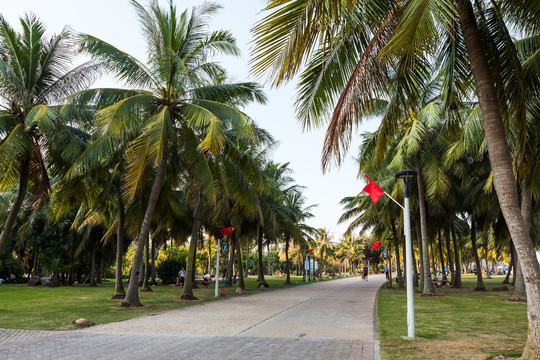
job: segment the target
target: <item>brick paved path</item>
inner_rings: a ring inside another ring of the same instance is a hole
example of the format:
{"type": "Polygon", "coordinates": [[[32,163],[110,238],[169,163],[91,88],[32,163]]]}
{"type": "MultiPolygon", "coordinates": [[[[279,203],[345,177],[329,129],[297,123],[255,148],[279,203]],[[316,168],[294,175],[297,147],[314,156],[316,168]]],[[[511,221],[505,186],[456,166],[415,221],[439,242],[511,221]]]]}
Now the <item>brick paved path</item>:
{"type": "Polygon", "coordinates": [[[385,278],[371,276],[369,282],[363,282],[358,278],[339,280],[286,289],[210,303],[167,312],[151,316],[145,316],[117,323],[95,326],[83,331],[41,331],[0,329],[0,359],[146,359],[150,358],[173,359],[200,359],[204,360],[237,359],[305,359],[372,360],[377,359],[374,311],[375,293],[385,278]],[[238,321],[226,324],[226,314],[231,313],[223,307],[231,309],[238,321]],[[265,310],[252,313],[250,307],[256,304],[265,310]],[[214,315],[206,318],[200,314],[214,315]],[[249,310],[239,314],[240,309],[249,310]]]}

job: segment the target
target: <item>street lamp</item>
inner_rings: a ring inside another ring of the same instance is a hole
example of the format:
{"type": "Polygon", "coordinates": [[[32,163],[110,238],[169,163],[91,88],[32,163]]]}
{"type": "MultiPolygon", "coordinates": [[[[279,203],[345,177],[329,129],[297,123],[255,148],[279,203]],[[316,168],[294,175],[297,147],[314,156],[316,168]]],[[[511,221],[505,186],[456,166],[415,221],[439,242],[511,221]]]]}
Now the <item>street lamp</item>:
{"type": "Polygon", "coordinates": [[[402,170],[395,173],[395,177],[404,180],[404,230],[406,242],[406,271],[407,293],[407,313],[408,335],[405,339],[415,339],[415,324],[414,305],[412,271],[412,246],[410,224],[409,199],[409,193],[408,182],[417,175],[417,172],[413,170],[402,170]]]}

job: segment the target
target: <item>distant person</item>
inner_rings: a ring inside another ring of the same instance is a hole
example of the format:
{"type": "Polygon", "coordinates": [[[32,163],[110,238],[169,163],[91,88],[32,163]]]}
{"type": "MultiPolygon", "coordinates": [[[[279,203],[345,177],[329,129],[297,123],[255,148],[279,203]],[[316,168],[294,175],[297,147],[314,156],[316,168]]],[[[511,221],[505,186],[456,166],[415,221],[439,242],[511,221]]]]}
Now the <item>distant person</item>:
{"type": "Polygon", "coordinates": [[[387,265],[384,267],[384,271],[386,278],[386,280],[389,280],[389,269],[387,265]]]}
{"type": "Polygon", "coordinates": [[[15,274],[11,273],[10,276],[10,281],[11,283],[15,283],[16,278],[15,274]]]}
{"type": "Polygon", "coordinates": [[[235,274],[233,278],[233,284],[237,284],[238,280],[236,274],[235,274]]]}
{"type": "Polygon", "coordinates": [[[179,280],[177,285],[184,286],[185,281],[185,277],[186,273],[184,268],[182,268],[179,273],[178,276],[179,280]]]}
{"type": "Polygon", "coordinates": [[[4,279],[0,277],[0,286],[5,280],[4,279]]]}
{"type": "Polygon", "coordinates": [[[366,266],[364,266],[362,270],[362,278],[364,281],[368,281],[368,267],[366,266]]]}
{"type": "Polygon", "coordinates": [[[212,277],[210,273],[206,273],[203,277],[203,280],[206,281],[210,282],[211,281],[211,277],[212,277]]]}

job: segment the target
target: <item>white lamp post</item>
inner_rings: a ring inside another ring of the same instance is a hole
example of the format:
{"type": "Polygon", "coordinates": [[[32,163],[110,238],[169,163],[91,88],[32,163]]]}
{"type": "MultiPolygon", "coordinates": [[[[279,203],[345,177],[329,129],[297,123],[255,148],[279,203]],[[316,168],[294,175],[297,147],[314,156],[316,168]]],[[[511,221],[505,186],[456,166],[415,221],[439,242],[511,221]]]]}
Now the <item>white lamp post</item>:
{"type": "Polygon", "coordinates": [[[407,313],[408,335],[405,339],[415,339],[415,326],[413,281],[412,266],[412,246],[410,224],[409,197],[408,181],[416,176],[417,172],[413,170],[402,170],[395,173],[396,177],[404,180],[404,230],[406,242],[406,271],[407,293],[407,313]]]}

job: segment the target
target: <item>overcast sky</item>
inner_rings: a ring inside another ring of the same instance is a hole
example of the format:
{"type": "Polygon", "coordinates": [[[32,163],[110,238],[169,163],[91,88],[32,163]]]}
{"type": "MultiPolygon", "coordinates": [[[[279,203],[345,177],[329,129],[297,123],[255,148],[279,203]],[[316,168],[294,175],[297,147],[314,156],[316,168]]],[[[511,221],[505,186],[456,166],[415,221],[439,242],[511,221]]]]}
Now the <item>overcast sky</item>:
{"type": "MultiPolygon", "coordinates": [[[[340,169],[333,169],[329,174],[323,175],[320,161],[325,129],[304,133],[295,118],[293,103],[295,95],[294,83],[272,90],[265,83],[269,100],[266,106],[252,105],[245,110],[260,126],[270,131],[280,144],[274,153],[274,159],[278,162],[289,162],[294,172],[293,176],[297,183],[307,188],[304,193],[308,200],[307,204],[319,204],[314,211],[315,217],[307,222],[310,226],[330,228],[334,235],[334,240],[338,241],[348,224],[336,224],[343,210],[338,203],[343,197],[357,194],[362,188],[365,182],[357,180],[357,169],[352,158],[357,156],[359,140],[353,141],[353,146],[347,155],[347,159],[340,169]]],[[[134,11],[128,0],[27,0],[7,1],[3,0],[0,12],[13,26],[18,26],[18,18],[28,12],[36,14],[45,24],[49,33],[60,32],[65,25],[71,26],[74,30],[94,35],[141,59],[146,60],[144,43],[134,11]]],[[[212,19],[211,30],[228,29],[234,34],[242,51],[242,57],[222,59],[222,62],[234,78],[239,81],[263,81],[249,77],[249,58],[252,39],[250,30],[257,21],[262,18],[261,11],[265,4],[265,0],[216,0],[224,8],[212,19]]],[[[199,5],[204,1],[186,0],[175,0],[178,10],[190,9],[195,5],[199,5]]],[[[358,133],[365,131],[372,131],[378,126],[377,122],[371,121],[360,128],[358,133]]],[[[167,4],[168,0],[160,3],[167,4]]]]}

